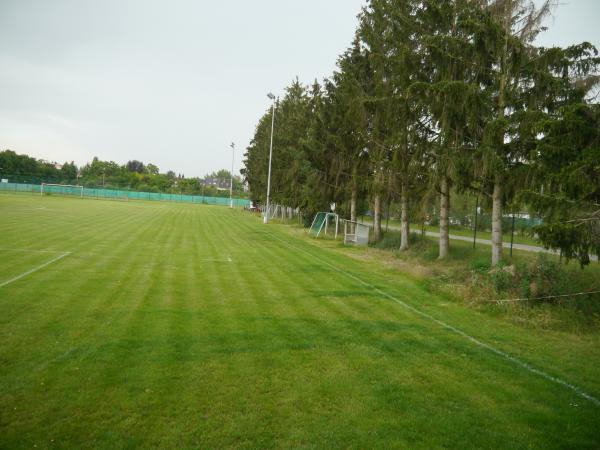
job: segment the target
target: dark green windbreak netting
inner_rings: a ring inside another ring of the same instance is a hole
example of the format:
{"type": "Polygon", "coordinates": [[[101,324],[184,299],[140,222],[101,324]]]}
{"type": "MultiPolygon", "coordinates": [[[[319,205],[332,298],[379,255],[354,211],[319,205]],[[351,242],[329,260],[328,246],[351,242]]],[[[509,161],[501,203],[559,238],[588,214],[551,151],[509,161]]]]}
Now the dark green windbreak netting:
{"type": "MultiPolygon", "coordinates": [[[[61,195],[79,197],[103,199],[128,200],[166,201],[188,203],[199,203],[228,206],[230,201],[228,197],[211,197],[195,195],[141,192],[136,191],[94,188],[83,188],[80,186],[50,185],[44,184],[42,193],[52,195],[61,195]]],[[[27,192],[41,194],[43,185],[19,183],[8,183],[0,182],[0,191],[11,192],[27,192]]],[[[233,205],[237,207],[245,207],[250,206],[250,200],[237,198],[233,198],[233,205]]]]}

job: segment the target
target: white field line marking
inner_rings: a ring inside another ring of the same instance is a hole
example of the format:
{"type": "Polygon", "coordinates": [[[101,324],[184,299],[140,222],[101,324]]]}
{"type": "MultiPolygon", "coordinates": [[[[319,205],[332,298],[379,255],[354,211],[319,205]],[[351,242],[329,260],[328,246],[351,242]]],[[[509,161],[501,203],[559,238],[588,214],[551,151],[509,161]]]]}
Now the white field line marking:
{"type": "Polygon", "coordinates": [[[386,292],[339,268],[303,249],[295,246],[272,234],[271,236],[287,245],[308,255],[334,270],[344,275],[373,290],[383,296],[397,303],[416,314],[429,320],[463,337],[476,345],[486,349],[519,366],[531,373],[535,374],[549,381],[553,382],[569,389],[598,406],[600,406],[600,400],[593,396],[585,392],[578,387],[567,382],[559,378],[548,374],[515,357],[496,348],[443,321],[436,318],[410,305],[386,292]]]}
{"type": "Polygon", "coordinates": [[[230,263],[234,261],[229,257],[226,258],[222,259],[200,259],[201,262],[228,262],[230,263]]]}
{"type": "Polygon", "coordinates": [[[0,288],[1,288],[28,275],[29,275],[49,265],[71,254],[71,252],[66,252],[54,258],[47,262],[33,268],[15,277],[4,282],[0,283],[0,288]]]}

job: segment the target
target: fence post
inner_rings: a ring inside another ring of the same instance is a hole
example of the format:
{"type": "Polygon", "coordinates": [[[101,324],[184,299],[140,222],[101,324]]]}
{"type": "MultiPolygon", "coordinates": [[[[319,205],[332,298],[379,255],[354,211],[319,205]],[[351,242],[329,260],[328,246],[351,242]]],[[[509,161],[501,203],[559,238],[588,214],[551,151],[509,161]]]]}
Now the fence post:
{"type": "Polygon", "coordinates": [[[513,251],[514,231],[515,229],[515,215],[513,210],[512,217],[512,222],[511,239],[510,252],[510,256],[512,259],[513,251]]]}
{"type": "Polygon", "coordinates": [[[387,209],[386,226],[385,231],[388,232],[388,228],[389,222],[390,212],[391,198],[392,197],[388,196],[387,209]]]}
{"type": "Polygon", "coordinates": [[[477,226],[478,212],[478,194],[476,198],[475,216],[474,220],[474,224],[473,245],[473,249],[475,249],[476,245],[477,226]]]}

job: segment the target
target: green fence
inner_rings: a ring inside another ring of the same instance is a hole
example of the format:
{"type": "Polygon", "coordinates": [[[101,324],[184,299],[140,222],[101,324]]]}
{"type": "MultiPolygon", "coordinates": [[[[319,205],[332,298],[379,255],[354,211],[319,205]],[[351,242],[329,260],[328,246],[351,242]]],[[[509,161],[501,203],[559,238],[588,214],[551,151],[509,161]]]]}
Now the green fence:
{"type": "MultiPolygon", "coordinates": [[[[141,192],[135,191],[92,188],[83,188],[75,186],[53,185],[44,185],[43,190],[44,194],[102,199],[123,200],[169,201],[174,202],[204,204],[229,206],[230,201],[228,197],[210,197],[195,195],[141,192]]],[[[9,192],[41,194],[42,190],[42,186],[37,184],[13,183],[0,183],[0,192],[9,192]]],[[[250,200],[237,198],[233,198],[233,206],[238,207],[245,207],[250,206],[250,200]]]]}

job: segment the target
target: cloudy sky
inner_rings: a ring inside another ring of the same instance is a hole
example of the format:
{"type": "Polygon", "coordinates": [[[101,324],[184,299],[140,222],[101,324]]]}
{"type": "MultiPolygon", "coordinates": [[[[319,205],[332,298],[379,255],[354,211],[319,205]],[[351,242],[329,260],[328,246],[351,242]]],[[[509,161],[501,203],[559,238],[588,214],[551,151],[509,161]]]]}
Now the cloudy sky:
{"type": "MultiPolygon", "coordinates": [[[[257,120],[270,105],[266,95],[269,91],[279,94],[296,75],[305,83],[328,76],[334,68],[336,58],[351,42],[362,0],[225,0],[219,1],[93,0],[0,0],[0,149],[9,149],[54,161],[74,160],[79,165],[96,156],[121,163],[134,159],[155,163],[164,171],[170,169],[188,176],[198,176],[231,165],[230,142],[236,142],[236,172],[241,166],[241,154],[251,139],[257,120]]],[[[542,45],[565,45],[586,40],[600,47],[600,0],[562,0],[553,18],[548,21],[549,30],[539,40],[542,45]]]]}

